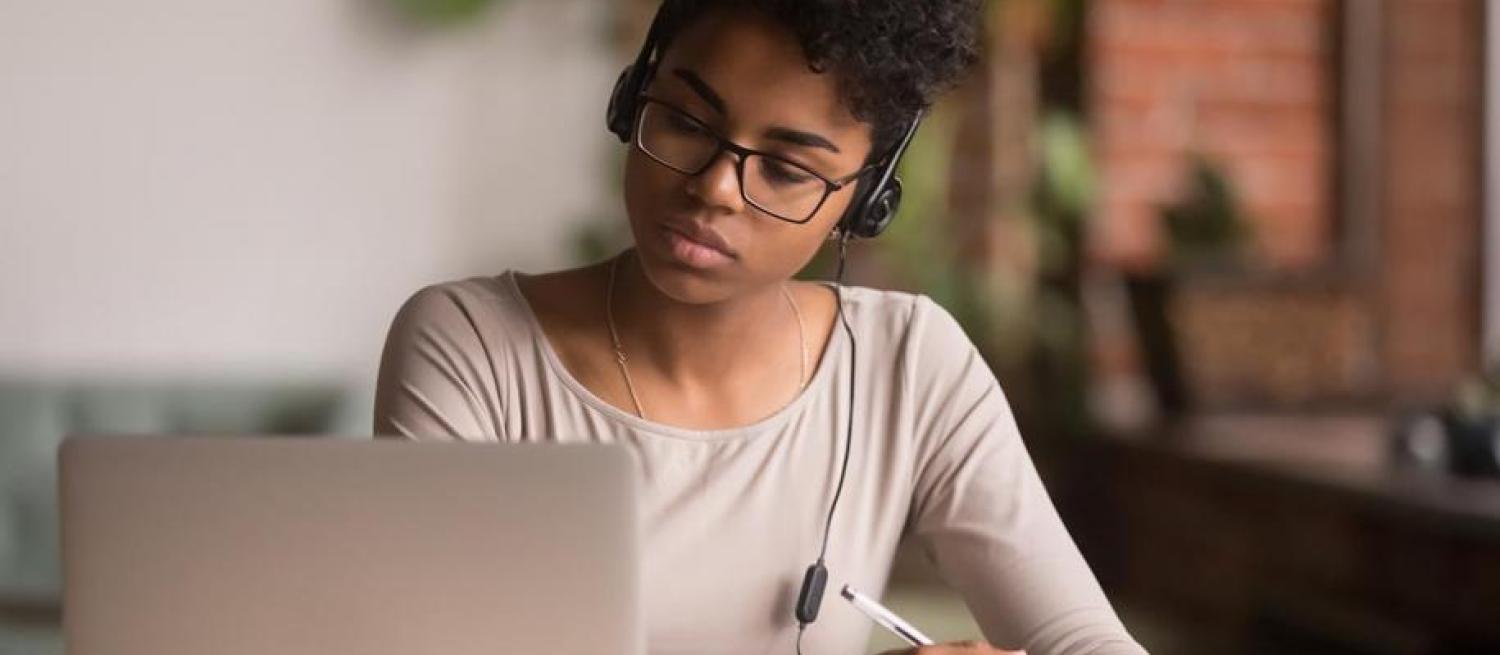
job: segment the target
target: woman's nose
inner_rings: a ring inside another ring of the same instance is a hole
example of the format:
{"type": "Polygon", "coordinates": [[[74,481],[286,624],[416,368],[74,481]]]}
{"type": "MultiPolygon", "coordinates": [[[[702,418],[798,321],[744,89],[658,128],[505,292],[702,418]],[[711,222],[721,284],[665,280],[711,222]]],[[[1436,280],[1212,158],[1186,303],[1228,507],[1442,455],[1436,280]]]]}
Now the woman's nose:
{"type": "Polygon", "coordinates": [[[720,208],[733,214],[743,210],[743,199],[738,170],[739,161],[736,155],[726,150],[720,152],[709,164],[707,168],[687,181],[688,193],[710,207],[720,208]]]}

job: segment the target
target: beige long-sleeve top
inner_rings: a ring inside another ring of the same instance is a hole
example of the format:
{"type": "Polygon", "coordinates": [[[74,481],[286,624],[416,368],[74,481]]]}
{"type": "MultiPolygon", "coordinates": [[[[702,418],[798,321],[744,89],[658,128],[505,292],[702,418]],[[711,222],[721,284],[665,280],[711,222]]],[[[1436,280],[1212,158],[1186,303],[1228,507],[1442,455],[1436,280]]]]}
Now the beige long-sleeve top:
{"type": "MultiPolygon", "coordinates": [[[[806,567],[815,559],[843,454],[849,405],[850,347],[843,329],[836,329],[809,384],[793,402],[753,425],[728,430],[687,430],[643,420],[600,400],[571,375],[554,352],[511,273],[428,286],[405,303],[393,322],[383,356],[376,398],[375,432],[412,438],[516,442],[615,442],[634,448],[641,464],[644,599],[649,651],[656,654],[793,653],[796,629],[792,607],[806,567]]],[[[988,640],[998,646],[1027,649],[1029,655],[1145,653],[1120,623],[1057,515],[1027,452],[1000,386],[954,318],[925,296],[845,286],[844,301],[858,356],[850,471],[834,521],[827,557],[829,580],[819,619],[805,631],[802,652],[811,655],[859,653],[866,645],[872,623],[837,595],[844,583],[879,598],[898,542],[907,533],[919,541],[945,580],[960,592],[988,640]]]]}

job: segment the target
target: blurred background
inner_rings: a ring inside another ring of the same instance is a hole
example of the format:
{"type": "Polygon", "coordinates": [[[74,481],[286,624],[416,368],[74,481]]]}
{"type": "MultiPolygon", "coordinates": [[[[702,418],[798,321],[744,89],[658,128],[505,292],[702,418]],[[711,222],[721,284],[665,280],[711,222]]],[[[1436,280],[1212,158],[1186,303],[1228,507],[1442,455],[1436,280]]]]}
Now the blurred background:
{"type": "MultiPolygon", "coordinates": [[[[1059,510],[1132,631],[1154,653],[1500,653],[1500,346],[1500,95],[1500,11],[1484,0],[988,0],[986,56],[970,78],[934,110],[905,161],[906,205],[888,235],[854,248],[853,283],[926,292],[959,317],[1002,381],[1059,510]]],[[[627,243],[617,182],[621,148],[603,129],[603,107],[616,74],[638,47],[655,0],[274,0],[238,5],[168,0],[93,2],[0,4],[0,653],[60,653],[54,455],[63,435],[84,432],[368,436],[376,365],[386,328],[400,302],[425,283],[514,269],[536,272],[590,262],[627,243]]],[[[958,600],[914,551],[902,550],[886,598],[894,608],[945,640],[980,636],[958,600]]],[[[821,259],[806,274],[828,275],[821,259]]]]}

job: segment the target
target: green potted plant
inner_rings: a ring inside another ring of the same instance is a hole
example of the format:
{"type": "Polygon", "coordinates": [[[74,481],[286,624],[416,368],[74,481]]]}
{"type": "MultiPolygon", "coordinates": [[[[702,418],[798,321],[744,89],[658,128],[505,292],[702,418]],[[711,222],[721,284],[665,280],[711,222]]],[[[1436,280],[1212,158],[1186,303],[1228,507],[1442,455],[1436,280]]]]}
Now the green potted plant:
{"type": "Polygon", "coordinates": [[[1159,214],[1168,245],[1166,262],[1156,270],[1126,272],[1125,281],[1141,354],[1163,416],[1170,420],[1191,410],[1192,400],[1183,371],[1179,341],[1170,313],[1180,279],[1185,276],[1236,268],[1242,265],[1241,245],[1247,230],[1237,195],[1229,178],[1217,163],[1199,152],[1188,157],[1187,183],[1179,199],[1160,208],[1159,214]]]}

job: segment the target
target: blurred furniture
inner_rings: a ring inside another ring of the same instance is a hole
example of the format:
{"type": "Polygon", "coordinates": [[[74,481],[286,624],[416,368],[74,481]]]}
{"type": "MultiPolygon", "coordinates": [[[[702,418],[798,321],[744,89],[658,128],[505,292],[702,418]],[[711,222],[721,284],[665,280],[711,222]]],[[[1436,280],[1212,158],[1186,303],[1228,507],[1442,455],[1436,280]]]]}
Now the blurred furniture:
{"type": "Polygon", "coordinates": [[[1500,481],[1465,479],[1391,465],[1387,424],[1382,418],[1354,416],[1300,417],[1243,415],[1192,419],[1151,438],[1117,438],[1101,442],[1092,460],[1098,468],[1090,494],[1101,506],[1090,527],[1095,566],[1133,606],[1148,606],[1199,634],[1199,645],[1220,652],[1419,654],[1500,652],[1500,481]]]}

